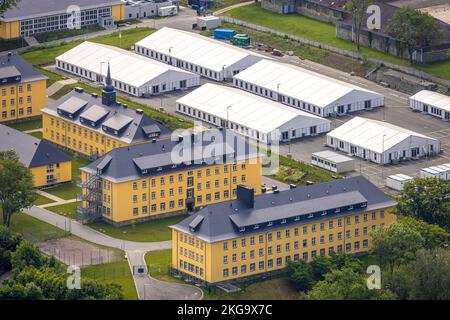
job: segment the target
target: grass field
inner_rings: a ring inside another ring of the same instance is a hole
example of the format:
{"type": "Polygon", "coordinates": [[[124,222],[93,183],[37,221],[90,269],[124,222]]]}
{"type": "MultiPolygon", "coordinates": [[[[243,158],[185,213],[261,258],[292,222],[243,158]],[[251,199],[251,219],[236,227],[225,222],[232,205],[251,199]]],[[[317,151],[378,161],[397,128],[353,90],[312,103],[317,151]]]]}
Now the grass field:
{"type": "Polygon", "coordinates": [[[125,300],[137,300],[138,298],[133,278],[127,261],[125,260],[123,261],[115,262],[111,263],[85,267],[81,269],[81,276],[89,278],[96,280],[101,283],[114,283],[119,284],[122,288],[125,300]]]}
{"type": "Polygon", "coordinates": [[[55,202],[54,201],[44,196],[40,195],[38,195],[37,199],[33,202],[35,203],[33,204],[37,206],[47,204],[55,202]]]}
{"type": "Polygon", "coordinates": [[[41,139],[43,138],[43,136],[42,132],[33,132],[28,134],[36,138],[41,139]]]}
{"type": "Polygon", "coordinates": [[[80,29],[68,29],[49,32],[45,33],[37,34],[35,36],[36,40],[41,43],[46,42],[54,41],[55,40],[62,39],[75,36],[100,31],[105,29],[103,28],[98,25],[93,25],[91,26],[87,26],[80,29]]]}
{"type": "Polygon", "coordinates": [[[51,239],[54,239],[63,237],[68,236],[68,233],[56,227],[46,223],[27,215],[23,213],[17,213],[12,216],[11,223],[11,229],[16,232],[20,233],[28,240],[32,242],[39,242],[51,239]]]}
{"type": "Polygon", "coordinates": [[[152,220],[136,224],[120,227],[116,227],[104,222],[96,222],[88,225],[92,228],[98,231],[115,238],[132,241],[143,242],[165,241],[171,239],[171,230],[168,226],[175,224],[187,217],[186,215],[179,215],[170,217],[152,220]]]}
{"type": "Polygon", "coordinates": [[[63,77],[58,74],[51,72],[43,68],[36,66],[35,66],[39,72],[46,76],[48,78],[47,83],[47,88],[49,87],[54,83],[63,79],[63,77]]]}
{"type": "Polygon", "coordinates": [[[56,206],[52,206],[47,208],[46,209],[53,212],[65,217],[76,219],[76,210],[78,205],[79,207],[79,202],[75,202],[73,203],[65,204],[56,206]]]}
{"type": "MultiPolygon", "coordinates": [[[[35,65],[44,65],[53,63],[56,57],[76,46],[82,42],[80,39],[69,43],[62,43],[62,44],[45,47],[39,47],[31,48],[22,53],[22,57],[32,64],[35,65]]],[[[154,29],[146,28],[135,28],[122,31],[122,39],[119,38],[119,32],[115,32],[109,35],[96,37],[98,38],[88,39],[93,42],[111,45],[127,49],[133,45],[138,41],[154,32],[154,29]]]]}
{"type": "Polygon", "coordinates": [[[47,189],[43,190],[48,193],[63,199],[68,200],[76,198],[76,195],[80,193],[80,189],[75,183],[72,182],[66,183],[47,189]]]}
{"type": "Polygon", "coordinates": [[[17,130],[21,131],[25,131],[38,129],[42,128],[42,120],[40,119],[35,119],[35,120],[20,122],[19,122],[12,124],[8,124],[8,126],[17,130]]]}
{"type": "Polygon", "coordinates": [[[169,271],[172,264],[172,258],[171,254],[172,250],[168,249],[169,250],[163,250],[147,252],[145,256],[145,261],[150,275],[155,278],[162,281],[172,282],[185,283],[183,280],[173,277],[170,275],[169,271]]]}
{"type": "Polygon", "coordinates": [[[74,89],[70,86],[65,85],[59,90],[49,97],[50,98],[54,100],[58,100],[60,98],[73,90],[74,89]]]}

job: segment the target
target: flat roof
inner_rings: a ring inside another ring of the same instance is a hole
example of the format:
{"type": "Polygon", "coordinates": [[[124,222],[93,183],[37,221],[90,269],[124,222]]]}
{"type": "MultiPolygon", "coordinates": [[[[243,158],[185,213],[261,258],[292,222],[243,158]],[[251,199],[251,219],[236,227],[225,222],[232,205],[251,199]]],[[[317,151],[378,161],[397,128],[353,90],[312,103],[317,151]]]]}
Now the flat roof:
{"type": "Polygon", "coordinates": [[[30,168],[42,166],[50,164],[66,162],[73,159],[49,143],[45,141],[9,127],[0,124],[0,151],[14,150],[18,156],[20,161],[27,167],[30,168]]]}
{"type": "MultiPolygon", "coordinates": [[[[262,60],[234,76],[235,79],[254,84],[258,86],[296,99],[323,108],[337,102],[344,97],[350,94],[368,96],[372,98],[383,98],[381,94],[338,80],[296,66],[268,60],[262,60]]],[[[369,98],[361,98],[357,101],[366,100],[369,98]]]]}
{"type": "Polygon", "coordinates": [[[56,60],[80,67],[91,72],[105,76],[107,75],[107,62],[110,66],[112,79],[135,87],[139,87],[149,82],[167,72],[178,74],[187,79],[200,77],[198,75],[142,56],[132,52],[111,46],[86,41],[69,50],[56,58],[56,60]]]}
{"type": "Polygon", "coordinates": [[[404,174],[394,174],[396,175],[391,175],[387,177],[390,179],[395,180],[401,182],[403,182],[412,181],[414,178],[404,174]]]}
{"type": "Polygon", "coordinates": [[[327,150],[323,151],[321,151],[312,153],[313,156],[316,156],[330,161],[336,163],[340,163],[354,161],[354,159],[350,157],[331,151],[327,150]]]}
{"type": "Polygon", "coordinates": [[[16,53],[11,53],[11,55],[6,54],[4,55],[0,55],[0,79],[7,78],[13,76],[21,75],[21,82],[28,82],[40,80],[45,80],[48,78],[42,74],[29,63],[26,61],[16,53]]]}
{"type": "Polygon", "coordinates": [[[183,60],[206,68],[218,72],[222,71],[222,68],[233,65],[241,60],[252,56],[256,58],[265,59],[266,57],[248,50],[244,49],[222,42],[195,33],[164,27],[136,43],[136,45],[159,52],[177,59],[183,60]]]}
{"type": "Polygon", "coordinates": [[[38,1],[34,0],[20,0],[16,6],[5,12],[3,16],[0,20],[5,21],[14,21],[54,15],[66,13],[69,6],[76,5],[82,9],[82,10],[108,6],[122,4],[122,0],[76,0],[75,2],[72,0],[42,0],[38,1]]]}
{"type": "Polygon", "coordinates": [[[228,109],[228,119],[232,122],[258,131],[264,133],[269,133],[290,121],[301,118],[312,125],[323,123],[330,123],[329,120],[311,114],[253,94],[234,88],[208,83],[177,100],[178,103],[191,107],[223,119],[227,119],[227,107],[228,109]]]}
{"type": "Polygon", "coordinates": [[[417,101],[425,104],[430,105],[435,107],[446,111],[450,111],[450,96],[427,90],[423,90],[410,97],[410,100],[417,101]]]}
{"type": "Polygon", "coordinates": [[[386,122],[359,117],[354,117],[326,135],[352,144],[377,153],[388,150],[404,140],[412,137],[425,139],[428,141],[433,141],[437,142],[438,140],[386,122]]]}

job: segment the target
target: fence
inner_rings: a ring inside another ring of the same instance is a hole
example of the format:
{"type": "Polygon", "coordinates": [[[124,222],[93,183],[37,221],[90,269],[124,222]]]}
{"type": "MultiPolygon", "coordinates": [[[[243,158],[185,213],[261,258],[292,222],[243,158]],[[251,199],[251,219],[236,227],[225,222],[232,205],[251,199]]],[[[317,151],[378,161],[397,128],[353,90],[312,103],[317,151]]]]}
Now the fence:
{"type": "Polygon", "coordinates": [[[293,35],[276,30],[237,19],[227,16],[221,16],[221,20],[224,22],[231,23],[258,31],[269,33],[290,39],[294,41],[302,43],[349,57],[360,60],[364,59],[377,64],[381,64],[392,69],[430,81],[440,84],[447,87],[450,87],[450,81],[437,77],[411,67],[402,66],[371,57],[367,57],[356,51],[352,51],[339,48],[301,37],[293,35]]]}

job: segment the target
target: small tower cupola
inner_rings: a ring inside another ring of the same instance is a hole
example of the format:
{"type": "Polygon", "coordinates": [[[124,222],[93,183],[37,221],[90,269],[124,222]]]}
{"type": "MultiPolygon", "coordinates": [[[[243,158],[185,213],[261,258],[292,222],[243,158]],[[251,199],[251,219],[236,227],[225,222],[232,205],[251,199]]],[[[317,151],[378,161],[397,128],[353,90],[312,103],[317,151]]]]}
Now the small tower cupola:
{"type": "Polygon", "coordinates": [[[116,102],[116,92],[114,87],[112,83],[110,68],[110,66],[108,62],[108,67],[106,81],[105,85],[102,91],[102,104],[109,106],[114,105],[116,102]]]}

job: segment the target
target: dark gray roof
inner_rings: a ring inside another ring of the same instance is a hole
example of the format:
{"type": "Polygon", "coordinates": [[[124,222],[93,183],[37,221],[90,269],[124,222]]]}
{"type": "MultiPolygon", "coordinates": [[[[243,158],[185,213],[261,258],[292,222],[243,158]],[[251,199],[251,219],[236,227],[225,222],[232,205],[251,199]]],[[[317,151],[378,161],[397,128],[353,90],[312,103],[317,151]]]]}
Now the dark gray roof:
{"type": "Polygon", "coordinates": [[[13,21],[43,16],[48,16],[56,14],[66,13],[68,7],[72,5],[78,5],[82,10],[84,9],[107,6],[114,4],[120,4],[121,0],[67,0],[20,0],[17,6],[5,12],[2,20],[7,21],[13,21]]]}
{"type": "MultiPolygon", "coordinates": [[[[206,154],[205,148],[209,148],[225,149],[228,155],[225,159],[222,157],[204,157],[199,161],[193,148],[189,147],[184,148],[184,142],[166,140],[144,143],[115,149],[106,155],[98,159],[80,170],[95,174],[99,169],[103,170],[101,176],[115,182],[121,182],[139,179],[145,176],[154,176],[207,165],[214,165],[214,160],[219,161],[229,162],[235,159],[245,159],[249,154],[251,158],[255,158],[258,154],[255,148],[247,143],[242,137],[225,130],[221,133],[230,137],[226,140],[226,144],[216,141],[211,141],[207,131],[204,135],[204,141],[200,143],[200,136],[194,145],[196,149],[194,150],[199,150],[199,146],[203,147],[203,154],[206,154]],[[180,158],[176,159],[172,157],[173,154],[180,155],[179,151],[183,152],[180,158]],[[110,157],[108,164],[105,168],[105,159],[110,157]],[[237,154],[230,152],[230,149],[237,150],[237,154]],[[237,147],[238,143],[246,147],[237,147]]],[[[184,138],[190,139],[191,135],[184,138]]]]}
{"type": "Polygon", "coordinates": [[[238,200],[224,202],[208,206],[177,224],[170,227],[194,235],[208,242],[215,242],[242,236],[265,230],[276,230],[287,225],[301,224],[315,220],[319,221],[329,216],[344,216],[352,213],[363,212],[392,206],[396,203],[374,185],[362,176],[345,179],[320,184],[301,187],[280,192],[260,195],[255,197],[254,207],[250,208],[238,200]],[[196,230],[190,225],[195,221],[199,221],[199,217],[203,217],[202,221],[196,224],[196,230]],[[255,224],[259,224],[257,229],[253,228],[255,224]],[[245,231],[239,228],[246,226],[245,231]],[[249,223],[254,225],[248,228],[249,223]],[[312,213],[314,206],[316,210],[312,213]],[[339,208],[339,213],[335,210],[339,208]]]}
{"type": "Polygon", "coordinates": [[[126,108],[121,105],[117,104],[110,106],[103,105],[101,97],[94,96],[85,92],[78,92],[74,90],[56,101],[50,100],[48,106],[41,111],[44,113],[64,118],[65,120],[90,129],[119,140],[129,143],[137,143],[152,140],[144,132],[143,127],[151,125],[157,126],[160,130],[160,137],[171,135],[171,130],[166,127],[163,123],[135,110],[130,108],[126,108]],[[80,114],[72,118],[67,117],[58,113],[58,109],[64,108],[69,113],[74,110],[79,109],[80,105],[85,105],[80,114]],[[100,108],[109,113],[105,116],[100,118],[102,121],[97,122],[93,128],[90,121],[81,123],[80,118],[93,119],[98,117],[103,112],[100,108]],[[124,128],[118,135],[114,135],[113,132],[106,132],[101,128],[105,124],[113,130],[116,128],[124,128]],[[125,128],[124,123],[130,124],[125,128]]]}
{"type": "Polygon", "coordinates": [[[16,76],[20,75],[22,79],[21,80],[22,82],[26,82],[38,80],[43,80],[48,78],[43,75],[30,64],[23,59],[18,55],[14,53],[9,56],[7,54],[3,55],[0,55],[0,79],[7,78],[12,76],[16,76]]]}
{"type": "Polygon", "coordinates": [[[96,122],[100,120],[107,115],[108,115],[109,111],[106,109],[102,107],[97,105],[93,105],[92,107],[87,110],[87,111],[80,114],[80,118],[81,117],[89,121],[96,122]]]}
{"type": "Polygon", "coordinates": [[[6,126],[0,125],[0,151],[14,150],[23,164],[29,168],[37,167],[57,163],[65,162],[73,160],[69,156],[47,142],[6,126]]]}

